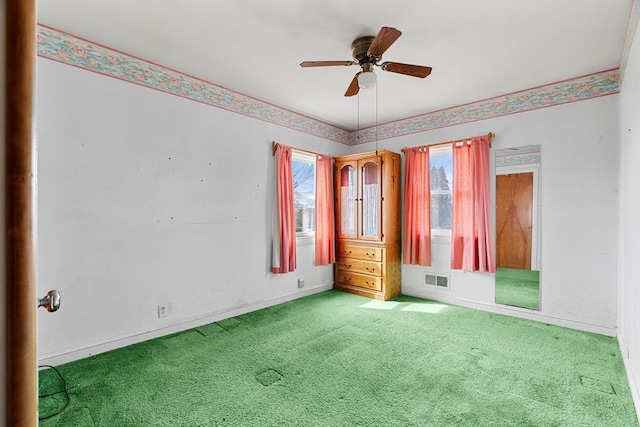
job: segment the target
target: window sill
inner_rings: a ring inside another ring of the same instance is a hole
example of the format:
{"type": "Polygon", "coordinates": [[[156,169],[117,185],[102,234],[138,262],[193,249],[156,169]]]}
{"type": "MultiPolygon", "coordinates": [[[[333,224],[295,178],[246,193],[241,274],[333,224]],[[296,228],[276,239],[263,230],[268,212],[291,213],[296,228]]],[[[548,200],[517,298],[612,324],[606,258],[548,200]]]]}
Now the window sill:
{"type": "Polygon", "coordinates": [[[296,238],[296,242],[297,246],[310,246],[314,245],[315,237],[314,235],[297,235],[296,238]]]}
{"type": "Polygon", "coordinates": [[[451,238],[450,234],[432,234],[431,239],[433,244],[450,244],[451,242],[451,238]]]}

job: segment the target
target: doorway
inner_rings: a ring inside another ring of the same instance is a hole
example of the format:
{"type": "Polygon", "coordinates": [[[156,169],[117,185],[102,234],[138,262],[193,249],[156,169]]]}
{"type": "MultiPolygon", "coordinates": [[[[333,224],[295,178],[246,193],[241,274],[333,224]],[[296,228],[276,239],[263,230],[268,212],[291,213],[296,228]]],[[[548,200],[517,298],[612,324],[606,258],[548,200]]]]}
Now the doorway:
{"type": "Polygon", "coordinates": [[[531,270],[532,260],[532,231],[533,209],[533,185],[534,179],[533,172],[520,172],[518,173],[510,173],[496,176],[496,228],[497,250],[497,267],[531,270]]]}

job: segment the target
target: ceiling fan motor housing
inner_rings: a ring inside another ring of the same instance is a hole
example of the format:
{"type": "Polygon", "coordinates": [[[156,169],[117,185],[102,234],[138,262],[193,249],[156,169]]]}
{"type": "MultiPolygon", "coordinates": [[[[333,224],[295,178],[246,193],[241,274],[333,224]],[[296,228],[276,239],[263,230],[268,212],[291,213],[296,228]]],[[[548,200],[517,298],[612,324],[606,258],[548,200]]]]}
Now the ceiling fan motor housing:
{"type": "MultiPolygon", "coordinates": [[[[351,46],[352,54],[353,58],[361,65],[370,64],[375,64],[382,58],[368,55],[368,51],[375,38],[374,36],[365,36],[354,40],[351,46]]],[[[370,71],[369,69],[364,71],[370,71]]]]}

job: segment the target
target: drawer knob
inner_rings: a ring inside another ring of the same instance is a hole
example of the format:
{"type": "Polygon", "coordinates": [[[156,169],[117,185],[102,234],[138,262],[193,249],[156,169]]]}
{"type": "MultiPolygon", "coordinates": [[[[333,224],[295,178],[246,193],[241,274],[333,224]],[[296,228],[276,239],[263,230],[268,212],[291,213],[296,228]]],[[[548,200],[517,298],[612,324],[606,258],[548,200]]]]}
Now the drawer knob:
{"type": "Polygon", "coordinates": [[[353,252],[349,250],[350,251],[345,250],[344,252],[343,250],[344,254],[349,255],[353,252]]]}
{"type": "Polygon", "coordinates": [[[376,255],[373,253],[366,252],[366,255],[370,257],[374,257],[376,255]]]}
{"type": "Polygon", "coordinates": [[[368,271],[374,272],[372,271],[376,270],[374,268],[366,267],[364,268],[368,271]]]}
{"type": "Polygon", "coordinates": [[[352,266],[353,265],[347,264],[343,265],[346,267],[344,268],[350,269],[352,266]]]}

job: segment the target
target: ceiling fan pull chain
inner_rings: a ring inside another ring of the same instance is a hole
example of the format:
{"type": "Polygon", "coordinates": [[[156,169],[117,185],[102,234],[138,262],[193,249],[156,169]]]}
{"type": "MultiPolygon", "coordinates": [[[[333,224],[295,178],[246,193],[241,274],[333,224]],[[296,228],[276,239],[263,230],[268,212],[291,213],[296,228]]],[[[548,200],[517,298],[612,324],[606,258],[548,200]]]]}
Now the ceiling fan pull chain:
{"type": "Polygon", "coordinates": [[[359,143],[360,141],[360,95],[358,91],[357,108],[357,138],[356,136],[357,141],[355,142],[359,143]]]}
{"type": "Polygon", "coordinates": [[[375,147],[376,157],[378,154],[378,86],[376,83],[375,92],[375,122],[375,147]]]}

